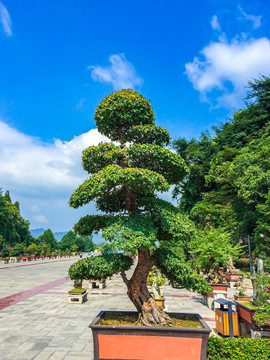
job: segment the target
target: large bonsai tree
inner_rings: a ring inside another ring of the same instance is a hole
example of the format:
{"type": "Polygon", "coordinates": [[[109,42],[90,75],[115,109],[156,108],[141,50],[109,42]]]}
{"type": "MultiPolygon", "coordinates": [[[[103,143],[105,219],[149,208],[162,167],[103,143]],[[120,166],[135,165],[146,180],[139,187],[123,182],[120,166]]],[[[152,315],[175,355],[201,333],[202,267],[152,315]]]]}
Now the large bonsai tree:
{"type": "Polygon", "coordinates": [[[147,288],[147,277],[154,264],[174,283],[204,294],[211,291],[206,282],[170,250],[176,243],[183,246],[194,230],[192,223],[171,204],[157,197],[157,192],[169,191],[170,186],[183,179],[188,170],[182,158],[177,154],[164,147],[169,144],[170,138],[167,131],[155,125],[154,115],[150,102],[133,90],[123,90],[111,94],[104,99],[97,108],[95,115],[96,124],[100,133],[110,138],[113,142],[91,146],[83,151],[82,164],[85,170],[92,175],[72,194],[69,202],[72,207],[77,208],[95,199],[97,210],[102,211],[105,215],[89,215],[82,218],[73,229],[82,236],[89,235],[94,231],[102,230],[103,237],[112,244],[117,252],[81,260],[71,266],[69,272],[71,279],[100,279],[120,272],[123,280],[127,287],[127,294],[139,313],[138,322],[147,325],[167,325],[171,323],[169,316],[157,307],[147,288]],[[125,272],[132,266],[132,258],[119,252],[119,250],[127,254],[138,253],[138,260],[132,276],[129,280],[125,272]]]}

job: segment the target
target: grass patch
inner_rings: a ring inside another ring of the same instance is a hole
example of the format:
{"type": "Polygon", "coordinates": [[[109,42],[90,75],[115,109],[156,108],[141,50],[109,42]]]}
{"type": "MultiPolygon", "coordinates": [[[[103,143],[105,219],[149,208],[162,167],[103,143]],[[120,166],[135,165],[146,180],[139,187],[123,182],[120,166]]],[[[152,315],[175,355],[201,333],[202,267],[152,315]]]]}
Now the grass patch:
{"type": "MultiPolygon", "coordinates": [[[[143,326],[137,323],[138,318],[138,314],[125,314],[117,313],[115,314],[105,314],[101,319],[98,324],[101,325],[108,325],[113,326],[117,325],[122,326],[143,326]]],[[[170,316],[173,321],[173,323],[172,327],[177,327],[198,328],[203,328],[203,327],[200,322],[195,316],[185,315],[179,315],[181,314],[177,315],[170,316]]]]}

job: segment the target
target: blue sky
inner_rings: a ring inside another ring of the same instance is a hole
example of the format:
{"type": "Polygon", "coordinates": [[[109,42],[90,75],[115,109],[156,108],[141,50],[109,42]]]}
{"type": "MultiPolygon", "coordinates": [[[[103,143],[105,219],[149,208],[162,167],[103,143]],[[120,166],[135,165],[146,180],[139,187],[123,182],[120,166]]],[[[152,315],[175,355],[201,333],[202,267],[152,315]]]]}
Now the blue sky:
{"type": "Polygon", "coordinates": [[[173,137],[198,137],[200,132],[224,121],[236,110],[244,106],[247,81],[260,75],[270,75],[270,46],[269,5],[267,1],[230,1],[212,0],[183,2],[178,0],[112,1],[80,1],[2,0],[0,5],[0,186],[4,190],[9,189],[13,200],[19,200],[23,216],[30,220],[31,228],[44,227],[59,231],[70,229],[81,215],[95,210],[93,204],[81,210],[69,209],[67,203],[70,194],[87,177],[80,166],[80,154],[83,148],[97,143],[103,139],[95,129],[93,115],[99,102],[114,90],[125,88],[134,88],[151,101],[155,112],[157,124],[166,128],[173,137]]]}

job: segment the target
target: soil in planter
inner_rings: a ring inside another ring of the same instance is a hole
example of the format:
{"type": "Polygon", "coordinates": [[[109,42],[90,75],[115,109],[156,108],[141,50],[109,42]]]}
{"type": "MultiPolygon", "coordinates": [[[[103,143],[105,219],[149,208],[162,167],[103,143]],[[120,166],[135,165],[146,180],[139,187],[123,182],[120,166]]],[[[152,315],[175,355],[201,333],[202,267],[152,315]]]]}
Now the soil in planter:
{"type": "MultiPolygon", "coordinates": [[[[105,314],[98,324],[101,325],[108,325],[112,326],[116,325],[123,326],[142,326],[144,325],[137,324],[138,315],[136,314],[123,314],[120,313],[116,314],[105,314]]],[[[172,315],[174,316],[170,316],[173,321],[173,325],[170,326],[174,327],[195,328],[203,328],[203,327],[200,322],[195,316],[177,315],[172,315]]]]}

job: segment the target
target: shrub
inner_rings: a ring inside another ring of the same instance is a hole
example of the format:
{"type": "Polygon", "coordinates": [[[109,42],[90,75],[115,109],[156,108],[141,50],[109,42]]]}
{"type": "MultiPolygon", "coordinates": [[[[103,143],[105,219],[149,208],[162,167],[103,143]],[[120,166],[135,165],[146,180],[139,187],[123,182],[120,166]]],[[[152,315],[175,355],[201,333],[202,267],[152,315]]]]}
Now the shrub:
{"type": "Polygon", "coordinates": [[[223,339],[215,337],[210,337],[209,339],[207,348],[208,360],[268,360],[270,357],[270,339],[266,339],[236,338],[229,338],[223,339]]]}
{"type": "Polygon", "coordinates": [[[235,267],[241,269],[241,270],[245,270],[249,271],[250,267],[249,263],[249,259],[247,258],[241,258],[234,261],[234,263],[235,267]]]}
{"type": "Polygon", "coordinates": [[[1,252],[1,257],[4,258],[8,257],[9,255],[9,250],[5,247],[4,247],[1,252]]]}

